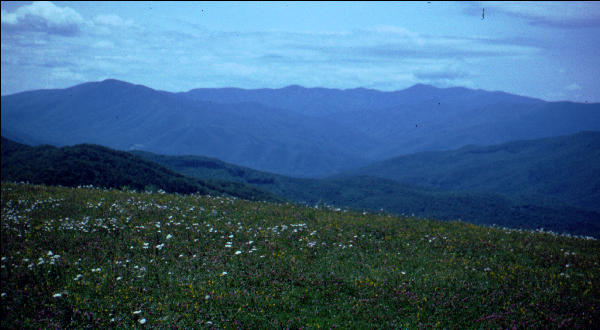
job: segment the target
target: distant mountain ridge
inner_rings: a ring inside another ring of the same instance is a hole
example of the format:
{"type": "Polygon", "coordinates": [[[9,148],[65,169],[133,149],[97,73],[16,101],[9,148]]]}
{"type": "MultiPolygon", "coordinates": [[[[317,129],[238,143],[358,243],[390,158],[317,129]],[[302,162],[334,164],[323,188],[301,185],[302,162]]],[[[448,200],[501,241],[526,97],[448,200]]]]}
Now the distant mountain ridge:
{"type": "Polygon", "coordinates": [[[198,89],[183,93],[157,91],[144,86],[109,79],[101,82],[86,83],[65,89],[30,91],[2,97],[2,136],[28,144],[46,143],[60,146],[84,143],[98,144],[121,150],[139,149],[157,153],[175,155],[203,155],[260,170],[298,177],[323,177],[392,157],[421,151],[454,149],[468,144],[489,145],[520,139],[531,139],[571,134],[586,130],[600,131],[600,104],[583,104],[564,102],[549,102],[498,92],[490,92],[459,87],[442,89],[419,84],[401,91],[383,92],[366,89],[341,90],[292,86],[280,89],[243,90],[239,89],[198,89]]]}
{"type": "Polygon", "coordinates": [[[481,90],[473,90],[461,87],[441,88],[421,84],[417,84],[404,90],[388,92],[365,88],[343,89],[345,90],[326,88],[305,88],[297,85],[293,85],[278,89],[204,88],[193,89],[180,94],[198,100],[222,103],[232,103],[251,102],[268,104],[276,108],[287,109],[309,116],[325,116],[339,113],[388,108],[390,104],[410,106],[426,103],[436,104],[442,101],[452,103],[477,100],[473,107],[493,104],[501,101],[524,104],[535,104],[543,102],[537,99],[513,95],[501,92],[489,92],[481,90]],[[485,98],[481,98],[478,94],[484,94],[485,98]]]}

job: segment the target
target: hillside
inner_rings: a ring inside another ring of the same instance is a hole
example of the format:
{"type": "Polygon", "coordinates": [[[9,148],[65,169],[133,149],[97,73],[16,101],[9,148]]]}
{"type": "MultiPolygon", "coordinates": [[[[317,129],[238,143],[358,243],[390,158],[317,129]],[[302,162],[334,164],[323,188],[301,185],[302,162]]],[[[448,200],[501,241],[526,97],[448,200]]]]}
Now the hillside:
{"type": "Polygon", "coordinates": [[[600,131],[600,104],[583,104],[564,102],[548,102],[504,93],[462,88],[438,88],[419,84],[401,91],[387,92],[364,89],[342,90],[293,86],[280,89],[245,90],[228,88],[220,89],[198,89],[183,93],[171,93],[110,79],[100,82],[91,82],[64,89],[31,91],[2,97],[2,136],[27,144],[45,143],[59,146],[86,143],[98,144],[121,150],[141,150],[170,155],[204,155],[251,168],[296,177],[324,177],[386,159],[415,152],[458,148],[468,144],[496,144],[518,139],[532,139],[577,133],[584,130],[600,131]]]}
{"type": "Polygon", "coordinates": [[[2,183],[1,210],[2,267],[1,328],[120,328],[146,327],[167,328],[434,328],[599,328],[600,244],[598,240],[559,236],[554,234],[480,227],[460,222],[444,222],[319,209],[286,204],[273,204],[212,196],[155,194],[39,186],[2,183]]]}
{"type": "Polygon", "coordinates": [[[456,191],[478,191],[517,195],[536,195],[554,198],[575,206],[600,212],[600,136],[600,132],[583,132],[574,135],[534,140],[509,142],[505,144],[483,147],[469,146],[449,151],[427,152],[403,156],[376,163],[347,173],[349,175],[367,175],[396,180],[403,183],[456,191]]]}
{"type": "Polygon", "coordinates": [[[199,180],[186,177],[171,170],[128,153],[94,145],[81,145],[59,148],[48,146],[31,147],[8,140],[2,137],[2,152],[1,168],[2,181],[19,182],[23,181],[39,184],[71,186],[93,185],[97,187],[114,188],[127,188],[139,190],[156,190],[161,189],[167,192],[226,195],[255,200],[280,200],[278,197],[259,189],[237,182],[199,180]]]}
{"type": "Polygon", "coordinates": [[[388,179],[362,175],[344,176],[322,179],[297,179],[249,169],[206,157],[192,156],[172,156],[158,155],[145,152],[133,152],[145,159],[156,162],[183,174],[202,179],[214,179],[243,182],[296,202],[312,205],[323,203],[357,210],[380,211],[445,220],[454,220],[458,219],[477,224],[497,225],[519,228],[533,229],[542,228],[559,232],[600,237],[600,212],[585,210],[555,199],[520,194],[511,196],[487,192],[451,191],[411,184],[404,184],[388,179]]]}

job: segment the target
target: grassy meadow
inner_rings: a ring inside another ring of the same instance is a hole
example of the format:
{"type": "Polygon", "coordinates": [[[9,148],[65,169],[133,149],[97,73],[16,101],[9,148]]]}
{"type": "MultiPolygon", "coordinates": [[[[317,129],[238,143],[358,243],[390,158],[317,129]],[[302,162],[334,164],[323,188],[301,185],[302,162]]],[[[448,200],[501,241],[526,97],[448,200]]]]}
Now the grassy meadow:
{"type": "Polygon", "coordinates": [[[68,188],[2,183],[1,262],[1,328],[103,327],[336,328],[600,328],[600,241],[589,238],[563,236],[550,233],[475,226],[464,222],[444,222],[294,205],[247,201],[230,197],[151,193],[90,188],[68,188]]]}

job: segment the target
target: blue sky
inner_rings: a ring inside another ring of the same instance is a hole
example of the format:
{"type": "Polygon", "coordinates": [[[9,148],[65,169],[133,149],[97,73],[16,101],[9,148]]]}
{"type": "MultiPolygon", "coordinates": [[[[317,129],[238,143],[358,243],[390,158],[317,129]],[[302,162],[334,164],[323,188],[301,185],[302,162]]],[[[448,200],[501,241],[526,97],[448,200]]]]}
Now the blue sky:
{"type": "Polygon", "coordinates": [[[384,90],[399,90],[421,83],[442,87],[457,86],[503,91],[554,101],[600,102],[600,2],[417,2],[353,2],[349,3],[307,2],[245,2],[241,3],[181,2],[177,3],[135,2],[57,2],[2,2],[1,57],[1,95],[34,89],[67,87],[84,82],[114,78],[168,91],[182,91],[202,87],[278,88],[294,84],[310,87],[348,88],[363,87],[384,90]]]}

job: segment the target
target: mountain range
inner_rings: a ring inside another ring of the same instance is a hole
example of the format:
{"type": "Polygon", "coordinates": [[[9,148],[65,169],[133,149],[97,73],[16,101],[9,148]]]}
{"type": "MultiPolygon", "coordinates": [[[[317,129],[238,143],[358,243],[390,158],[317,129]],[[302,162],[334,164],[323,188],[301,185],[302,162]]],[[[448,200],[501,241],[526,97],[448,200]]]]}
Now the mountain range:
{"type": "Polygon", "coordinates": [[[600,130],[600,104],[583,104],[567,102],[550,102],[498,92],[458,88],[437,88],[425,85],[417,85],[401,91],[387,92],[365,89],[342,90],[293,86],[280,89],[196,89],[182,93],[158,91],[147,87],[110,79],[104,81],[87,83],[64,89],[30,91],[2,97],[2,136],[27,144],[49,144],[60,146],[88,143],[97,144],[121,150],[140,150],[169,155],[202,155],[260,170],[297,177],[323,177],[365,166],[370,163],[416,152],[455,149],[469,144],[488,145],[520,139],[532,139],[600,130]]]}
{"type": "Polygon", "coordinates": [[[291,86],[279,89],[196,89],[181,93],[159,91],[140,85],[110,79],[87,83],[64,89],[30,91],[2,97],[2,180],[75,186],[90,184],[103,187],[162,190],[184,193],[196,192],[232,196],[249,199],[331,205],[372,212],[387,212],[446,220],[461,219],[475,223],[534,229],[539,227],[576,234],[600,236],[600,104],[551,102],[499,92],[417,85],[401,91],[385,92],[360,88],[345,90],[291,86]]]}

